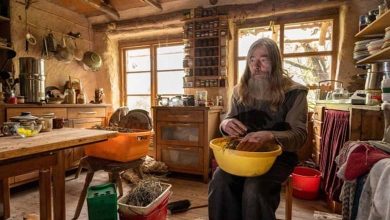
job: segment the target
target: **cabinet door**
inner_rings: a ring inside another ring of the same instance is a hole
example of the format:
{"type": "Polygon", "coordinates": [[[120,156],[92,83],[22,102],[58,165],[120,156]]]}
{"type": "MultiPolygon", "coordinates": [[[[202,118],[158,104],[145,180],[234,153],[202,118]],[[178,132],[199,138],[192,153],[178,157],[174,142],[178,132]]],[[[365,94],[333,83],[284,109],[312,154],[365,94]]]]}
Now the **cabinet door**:
{"type": "Polygon", "coordinates": [[[161,151],[162,155],[161,157],[163,162],[167,164],[167,165],[171,171],[186,171],[186,172],[198,174],[203,172],[203,149],[196,147],[174,146],[161,146],[161,151]]]}
{"type": "Polygon", "coordinates": [[[157,144],[175,145],[192,146],[202,146],[203,140],[203,124],[195,123],[179,123],[161,122],[157,122],[157,133],[156,131],[157,139],[157,144]]]}

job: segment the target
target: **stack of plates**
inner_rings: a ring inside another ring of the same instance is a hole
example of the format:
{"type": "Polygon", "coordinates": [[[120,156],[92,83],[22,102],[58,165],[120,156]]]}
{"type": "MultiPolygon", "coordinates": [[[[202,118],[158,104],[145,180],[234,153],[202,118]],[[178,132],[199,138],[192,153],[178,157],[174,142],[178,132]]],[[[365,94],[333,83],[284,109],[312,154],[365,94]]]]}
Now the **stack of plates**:
{"type": "Polygon", "coordinates": [[[382,47],[382,49],[390,46],[390,26],[386,28],[385,31],[385,35],[383,41],[384,41],[382,47]]]}
{"type": "Polygon", "coordinates": [[[370,55],[367,49],[367,44],[372,40],[370,39],[368,40],[364,40],[355,42],[354,51],[353,56],[354,60],[359,60],[369,56],[370,55]]]}
{"type": "Polygon", "coordinates": [[[372,55],[380,51],[384,42],[383,38],[378,40],[374,40],[370,42],[367,46],[368,51],[370,55],[372,55]]]}
{"type": "Polygon", "coordinates": [[[355,42],[355,44],[353,56],[354,60],[358,60],[357,61],[365,58],[379,51],[380,50],[383,43],[383,39],[379,38],[375,38],[373,39],[369,39],[355,42]],[[382,41],[380,44],[379,40],[382,41]],[[379,49],[378,47],[379,44],[379,49]]]}

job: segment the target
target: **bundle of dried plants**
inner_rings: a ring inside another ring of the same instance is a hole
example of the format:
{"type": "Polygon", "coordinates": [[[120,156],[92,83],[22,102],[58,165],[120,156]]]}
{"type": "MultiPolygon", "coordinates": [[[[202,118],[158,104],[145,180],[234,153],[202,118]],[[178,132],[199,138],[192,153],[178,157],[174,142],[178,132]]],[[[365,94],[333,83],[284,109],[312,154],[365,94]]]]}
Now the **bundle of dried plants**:
{"type": "Polygon", "coordinates": [[[144,207],[148,205],[161,195],[163,193],[167,186],[162,184],[157,178],[151,177],[149,177],[142,180],[133,188],[131,190],[128,195],[128,200],[127,198],[126,204],[134,206],[137,206],[144,207]]]}

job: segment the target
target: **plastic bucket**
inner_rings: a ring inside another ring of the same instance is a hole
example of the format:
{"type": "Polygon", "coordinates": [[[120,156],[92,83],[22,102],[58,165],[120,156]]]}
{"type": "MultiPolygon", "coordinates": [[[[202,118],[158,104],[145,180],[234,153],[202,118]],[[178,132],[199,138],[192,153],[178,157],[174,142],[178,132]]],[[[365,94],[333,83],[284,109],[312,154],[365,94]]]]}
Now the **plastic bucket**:
{"type": "Polygon", "coordinates": [[[316,199],[318,196],[320,184],[321,174],[321,172],[315,169],[306,167],[296,167],[293,172],[292,174],[293,196],[297,198],[311,200],[316,199]]]}

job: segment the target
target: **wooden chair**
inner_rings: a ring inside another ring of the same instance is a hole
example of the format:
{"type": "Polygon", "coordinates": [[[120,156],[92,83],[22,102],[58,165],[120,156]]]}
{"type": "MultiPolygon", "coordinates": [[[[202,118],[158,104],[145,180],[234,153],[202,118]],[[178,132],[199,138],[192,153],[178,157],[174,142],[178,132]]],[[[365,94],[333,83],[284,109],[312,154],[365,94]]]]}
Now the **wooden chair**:
{"type": "Polygon", "coordinates": [[[133,161],[125,162],[121,162],[109,160],[88,156],[85,156],[87,157],[82,158],[79,165],[75,178],[77,179],[82,169],[87,169],[87,173],[83,189],[80,195],[77,207],[73,219],[77,219],[79,216],[83,206],[85,198],[86,198],[87,190],[89,186],[96,171],[103,170],[109,173],[110,182],[116,183],[119,193],[120,198],[123,194],[123,190],[122,186],[121,173],[129,169],[135,169],[141,179],[143,176],[141,166],[143,159],[138,159],[133,161]]]}

